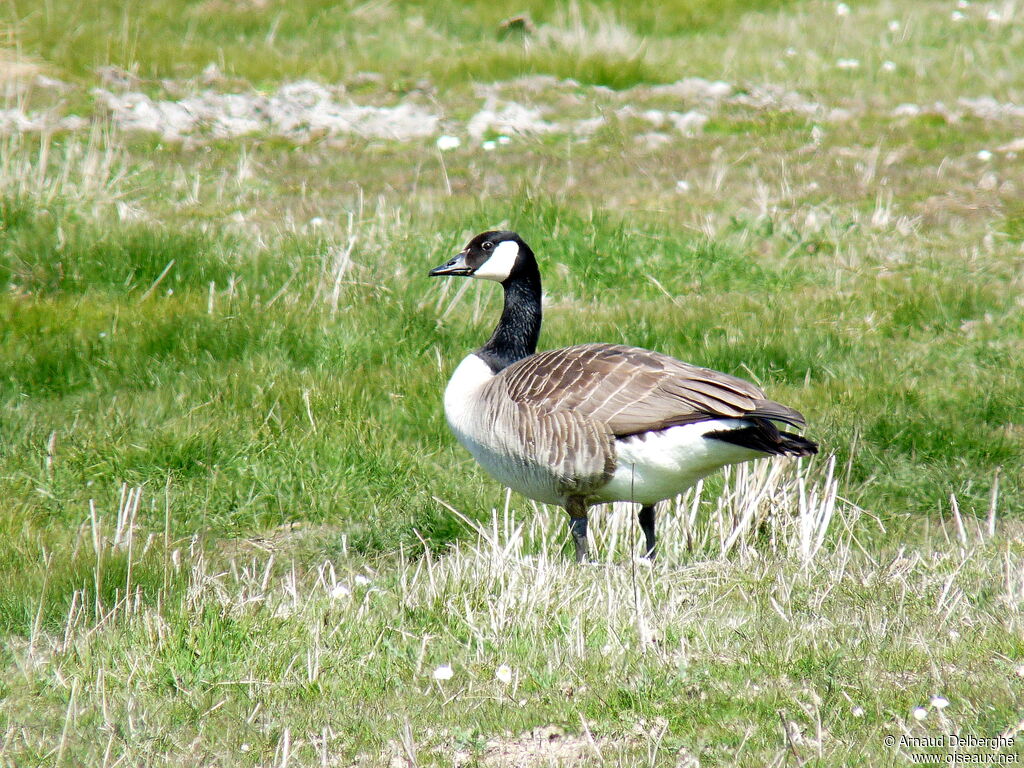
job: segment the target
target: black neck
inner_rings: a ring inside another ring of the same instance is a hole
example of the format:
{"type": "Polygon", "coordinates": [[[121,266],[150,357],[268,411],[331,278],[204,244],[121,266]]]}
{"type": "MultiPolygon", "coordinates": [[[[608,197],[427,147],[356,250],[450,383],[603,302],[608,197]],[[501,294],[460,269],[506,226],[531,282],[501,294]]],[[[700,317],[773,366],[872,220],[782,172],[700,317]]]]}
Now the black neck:
{"type": "Polygon", "coordinates": [[[496,373],[515,362],[535,353],[541,326],[541,284],[539,271],[534,259],[528,259],[526,263],[521,264],[513,275],[502,284],[504,289],[504,308],[498,324],[489,340],[477,353],[496,373]]]}

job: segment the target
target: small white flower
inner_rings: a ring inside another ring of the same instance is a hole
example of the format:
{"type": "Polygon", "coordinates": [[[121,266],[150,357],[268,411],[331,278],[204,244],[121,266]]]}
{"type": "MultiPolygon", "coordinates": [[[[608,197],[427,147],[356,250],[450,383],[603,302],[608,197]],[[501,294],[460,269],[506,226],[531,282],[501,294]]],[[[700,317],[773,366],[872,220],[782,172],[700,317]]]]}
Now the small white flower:
{"type": "Polygon", "coordinates": [[[934,708],[940,711],[948,706],[949,706],[950,702],[944,697],[940,695],[933,695],[930,700],[930,705],[934,708]]]}
{"type": "Polygon", "coordinates": [[[993,8],[988,10],[986,14],[986,19],[990,22],[1001,22],[1002,18],[1000,12],[993,8]]]}
{"type": "Polygon", "coordinates": [[[792,47],[788,47],[785,51],[785,56],[791,58],[796,56],[798,52],[796,48],[792,47]]]}
{"type": "Polygon", "coordinates": [[[850,70],[858,69],[860,66],[860,62],[858,59],[848,58],[842,58],[837,60],[836,65],[839,69],[850,70]]]}
{"type": "Polygon", "coordinates": [[[449,135],[442,135],[437,139],[436,144],[437,148],[442,151],[449,151],[458,148],[461,144],[461,140],[457,137],[449,135]]]}
{"type": "Polygon", "coordinates": [[[835,11],[838,16],[843,17],[848,16],[850,12],[850,7],[846,3],[840,2],[835,7],[835,11]]]}
{"type": "Polygon", "coordinates": [[[506,685],[510,683],[512,679],[512,670],[508,665],[502,664],[495,671],[495,676],[498,681],[506,685]]]}
{"type": "Polygon", "coordinates": [[[503,134],[498,136],[497,139],[498,144],[502,145],[506,145],[511,142],[511,138],[508,136],[503,134]]]}
{"type": "Polygon", "coordinates": [[[956,10],[951,13],[951,20],[958,23],[965,19],[965,15],[959,10],[956,10]]]}
{"type": "Polygon", "coordinates": [[[370,584],[371,580],[364,575],[358,573],[354,578],[355,583],[360,586],[366,586],[370,584]]]}
{"type": "Polygon", "coordinates": [[[965,9],[969,7],[970,3],[966,0],[959,0],[956,4],[958,9],[965,9]]]}
{"type": "Polygon", "coordinates": [[[690,191],[691,185],[685,180],[677,180],[675,187],[676,191],[680,193],[686,193],[690,191]]]}
{"type": "Polygon", "coordinates": [[[251,747],[249,743],[243,743],[240,747],[240,751],[246,754],[249,750],[250,752],[251,747]]]}
{"type": "Polygon", "coordinates": [[[960,638],[960,634],[956,629],[951,629],[948,633],[949,639],[956,640],[960,638]]]}
{"type": "Polygon", "coordinates": [[[912,715],[914,719],[920,721],[924,720],[927,716],[927,710],[921,706],[917,706],[912,711],[912,715]]]}
{"type": "Polygon", "coordinates": [[[887,60],[881,65],[881,69],[885,72],[890,73],[896,71],[896,65],[894,62],[887,60]]]}
{"type": "Polygon", "coordinates": [[[439,681],[446,681],[452,679],[454,673],[451,665],[446,663],[439,666],[434,670],[432,675],[434,680],[439,681]]]}
{"type": "Polygon", "coordinates": [[[99,338],[105,338],[107,335],[107,333],[105,332],[100,332],[99,334],[99,338]]]}
{"type": "Polygon", "coordinates": [[[319,217],[315,217],[309,221],[309,225],[313,227],[319,227],[323,226],[325,222],[323,218],[319,217]]]}
{"type": "Polygon", "coordinates": [[[484,151],[493,151],[497,145],[496,141],[492,140],[488,140],[483,142],[481,146],[484,151]]]}
{"type": "Polygon", "coordinates": [[[851,708],[851,713],[853,717],[859,718],[864,716],[865,712],[864,708],[858,705],[856,705],[851,708]]]}
{"type": "Polygon", "coordinates": [[[335,600],[342,599],[351,595],[351,590],[346,585],[338,583],[330,589],[330,597],[335,600]]]}
{"type": "Polygon", "coordinates": [[[895,19],[889,21],[887,26],[889,31],[892,33],[899,31],[901,25],[899,21],[895,19]]]}
{"type": "Polygon", "coordinates": [[[991,160],[993,156],[992,152],[985,149],[983,149],[977,152],[977,159],[986,162],[991,160]]]}
{"type": "Polygon", "coordinates": [[[1019,677],[1024,678],[1024,665],[1018,665],[1015,669],[1015,674],[1019,677]]]}

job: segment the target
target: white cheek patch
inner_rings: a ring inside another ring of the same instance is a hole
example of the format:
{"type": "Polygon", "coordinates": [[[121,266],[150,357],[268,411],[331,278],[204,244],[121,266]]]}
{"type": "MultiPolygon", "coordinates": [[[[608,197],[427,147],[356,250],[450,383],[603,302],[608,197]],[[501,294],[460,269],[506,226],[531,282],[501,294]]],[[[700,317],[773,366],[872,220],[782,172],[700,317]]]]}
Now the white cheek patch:
{"type": "Polygon", "coordinates": [[[490,257],[473,273],[472,278],[487,279],[502,282],[508,278],[515,264],[519,254],[519,246],[515,241],[507,240],[497,245],[490,257]]]}

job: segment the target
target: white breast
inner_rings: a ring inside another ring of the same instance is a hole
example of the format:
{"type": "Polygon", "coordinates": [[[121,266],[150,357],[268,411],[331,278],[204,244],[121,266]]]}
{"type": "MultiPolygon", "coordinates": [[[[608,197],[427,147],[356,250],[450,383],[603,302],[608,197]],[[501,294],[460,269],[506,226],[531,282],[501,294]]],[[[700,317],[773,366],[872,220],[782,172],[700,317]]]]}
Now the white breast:
{"type": "Polygon", "coordinates": [[[614,501],[632,501],[645,504],[652,504],[683,492],[708,475],[724,466],[760,457],[762,453],[718,440],[705,438],[705,433],[747,426],[747,422],[737,419],[716,419],[670,428],[662,431],[645,433],[616,441],[617,465],[612,479],[590,498],[597,502],[614,501]]]}
{"type": "Polygon", "coordinates": [[[468,427],[474,418],[477,401],[481,389],[495,376],[485,361],[475,354],[469,354],[462,361],[453,373],[446,388],[444,396],[444,408],[447,420],[454,430],[457,426],[462,429],[468,427]]]}
{"type": "Polygon", "coordinates": [[[452,375],[444,394],[444,407],[446,418],[457,440],[481,465],[490,475],[503,484],[528,497],[545,503],[561,504],[565,499],[558,493],[554,476],[537,463],[525,461],[522,436],[516,433],[511,404],[494,402],[486,386],[495,376],[488,365],[475,354],[470,354],[461,362],[452,375]]]}

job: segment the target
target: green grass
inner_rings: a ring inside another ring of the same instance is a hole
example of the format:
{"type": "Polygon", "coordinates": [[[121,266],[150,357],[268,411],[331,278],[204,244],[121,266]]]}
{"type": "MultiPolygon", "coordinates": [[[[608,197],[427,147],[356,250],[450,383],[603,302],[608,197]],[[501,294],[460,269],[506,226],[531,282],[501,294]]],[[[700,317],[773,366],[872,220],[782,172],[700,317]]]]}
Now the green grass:
{"type": "Polygon", "coordinates": [[[674,3],[643,6],[480,3],[52,3],[9,5],[10,42],[33,67],[72,84],[67,92],[26,91],[9,106],[87,115],[92,130],[6,136],[0,143],[0,703],[0,764],[497,765],[502,750],[533,766],[549,760],[524,733],[553,724],[565,733],[549,741],[581,764],[700,765],[886,765],[907,763],[910,750],[885,747],[886,734],[994,736],[1018,728],[1022,681],[1024,309],[1021,304],[1022,179],[1002,146],[1018,136],[1014,119],[893,117],[898,103],[1018,98],[1020,23],[988,23],[978,3],[958,25],[944,5],[858,4],[843,18],[831,3],[674,3]],[[702,494],[661,515],[663,557],[653,569],[630,566],[638,533],[625,506],[594,513],[600,568],[570,568],[562,514],[504,494],[452,440],[441,413],[440,392],[453,365],[490,333],[502,300],[498,288],[425,277],[478,230],[500,226],[518,229],[539,254],[547,293],[542,348],[602,339],[648,347],[757,381],[774,397],[803,411],[824,454],[807,468],[765,466],[708,480],[702,494]],[[242,93],[300,78],[347,82],[357,104],[424,103],[457,136],[485,101],[473,88],[533,73],[575,78],[579,84],[535,91],[532,83],[505,84],[500,98],[545,108],[545,119],[608,118],[592,136],[523,135],[489,153],[470,140],[442,155],[430,139],[403,142],[346,136],[170,142],[114,130],[89,93],[108,63],[139,74],[138,89],[165,100],[205,88],[191,79],[214,61],[228,77],[212,88],[242,93]],[[645,88],[689,76],[728,80],[739,94],[792,91],[821,110],[691,102],[645,88]],[[702,134],[651,144],[645,119],[615,114],[625,104],[636,108],[707,112],[702,134]],[[500,20],[528,10],[539,29],[527,38],[497,34],[500,20]],[[441,664],[454,666],[450,682],[431,677],[441,664]],[[843,57],[860,58],[860,69],[837,70],[843,57]],[[494,677],[500,664],[513,669],[507,686],[494,677]]]}
{"type": "Polygon", "coordinates": [[[573,6],[552,7],[549,3],[506,4],[449,2],[425,4],[416,2],[323,4],[314,0],[297,3],[188,2],[177,7],[149,0],[143,3],[91,2],[67,7],[16,2],[10,6],[10,21],[23,45],[70,74],[88,75],[97,67],[111,63],[149,78],[192,76],[191,62],[220,63],[228,74],[262,83],[303,76],[334,80],[387,63],[388,78],[399,89],[426,74],[447,83],[501,79],[537,73],[553,73],[587,83],[620,87],[643,82],[667,82],[673,74],[646,62],[641,39],[667,41],[725,27],[724,20],[741,9],[754,10],[788,5],[774,0],[748,4],[731,0],[711,6],[692,0],[679,0],[625,13],[612,2],[601,3],[574,17],[573,6]],[[612,59],[598,51],[578,58],[566,57],[566,43],[535,49],[516,35],[502,36],[499,26],[504,19],[525,11],[539,25],[559,25],[578,30],[589,23],[623,34],[625,42],[612,59]]]}

